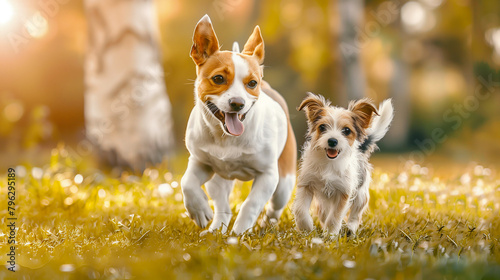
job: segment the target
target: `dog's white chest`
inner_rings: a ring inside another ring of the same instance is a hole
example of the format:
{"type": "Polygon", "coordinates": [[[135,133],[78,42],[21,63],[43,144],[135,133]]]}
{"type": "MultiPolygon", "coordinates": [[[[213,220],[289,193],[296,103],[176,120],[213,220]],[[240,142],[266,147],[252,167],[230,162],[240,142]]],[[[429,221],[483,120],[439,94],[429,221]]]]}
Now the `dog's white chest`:
{"type": "Polygon", "coordinates": [[[278,159],[285,145],[287,134],[287,124],[286,116],[280,105],[262,92],[259,100],[254,106],[244,121],[245,129],[242,135],[237,137],[218,134],[222,132],[219,127],[219,121],[212,118],[203,119],[200,109],[203,103],[195,107],[188,123],[186,144],[191,156],[210,167],[214,172],[227,179],[238,179],[244,181],[252,180],[259,174],[276,167],[278,159]],[[214,123],[207,123],[208,119],[214,123]],[[214,128],[211,132],[210,126],[214,128]]]}
{"type": "Polygon", "coordinates": [[[338,178],[331,178],[327,180],[323,180],[323,187],[322,191],[327,197],[331,197],[336,191],[346,192],[346,183],[338,178]]]}
{"type": "Polygon", "coordinates": [[[244,181],[252,180],[259,171],[259,166],[264,166],[255,155],[255,147],[222,147],[218,145],[208,145],[203,149],[207,156],[207,161],[214,171],[222,177],[229,179],[238,179],[244,181]]]}

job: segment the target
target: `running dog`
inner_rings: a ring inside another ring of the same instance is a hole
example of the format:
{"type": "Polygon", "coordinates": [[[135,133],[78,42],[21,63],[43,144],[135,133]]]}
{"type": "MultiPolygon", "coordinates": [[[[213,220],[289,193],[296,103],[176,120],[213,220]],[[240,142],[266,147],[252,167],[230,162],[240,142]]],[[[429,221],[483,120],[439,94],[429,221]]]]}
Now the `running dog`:
{"type": "Polygon", "coordinates": [[[324,97],[310,94],[303,101],[299,107],[298,111],[305,110],[308,123],[308,130],[307,139],[304,145],[299,172],[296,197],[293,206],[293,212],[298,230],[313,231],[313,220],[310,214],[311,202],[315,199],[319,220],[324,230],[332,236],[338,236],[342,225],[342,221],[350,208],[350,212],[347,224],[348,232],[355,234],[360,224],[362,215],[366,208],[369,200],[369,185],[371,181],[372,166],[369,162],[369,157],[377,147],[376,144],[387,132],[393,117],[393,107],[390,99],[383,101],[378,110],[368,98],[350,102],[348,109],[332,106],[324,97]]]}
{"type": "Polygon", "coordinates": [[[277,221],[290,198],[295,183],[296,161],[296,142],[289,119],[286,103],[282,96],[271,88],[263,79],[264,41],[257,25],[240,53],[238,43],[233,44],[233,51],[220,51],[218,40],[209,17],[205,15],[196,26],[190,55],[196,65],[195,104],[188,121],[185,140],[190,155],[187,169],[181,181],[185,207],[189,215],[199,227],[205,228],[213,217],[208,231],[220,230],[226,232],[232,216],[229,199],[235,179],[243,181],[254,180],[251,191],[241,207],[232,229],[235,234],[241,234],[252,228],[267,202],[271,201],[266,208],[265,223],[277,221]],[[207,196],[201,187],[203,183],[214,204],[214,213],[209,205],[207,196]]]}

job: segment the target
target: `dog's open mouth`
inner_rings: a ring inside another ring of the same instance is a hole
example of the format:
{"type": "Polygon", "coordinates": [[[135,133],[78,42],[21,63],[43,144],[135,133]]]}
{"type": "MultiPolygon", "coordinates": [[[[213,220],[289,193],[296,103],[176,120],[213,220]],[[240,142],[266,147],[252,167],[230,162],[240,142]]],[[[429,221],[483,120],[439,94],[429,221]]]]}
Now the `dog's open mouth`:
{"type": "Polygon", "coordinates": [[[340,151],[336,149],[334,149],[328,148],[327,150],[326,148],[326,153],[328,158],[330,159],[334,159],[339,155],[340,151]]]}
{"type": "Polygon", "coordinates": [[[221,121],[226,132],[234,136],[240,136],[244,131],[244,126],[242,122],[245,118],[245,114],[239,114],[235,112],[225,112],[220,110],[213,102],[207,101],[206,105],[216,118],[221,121]]]}

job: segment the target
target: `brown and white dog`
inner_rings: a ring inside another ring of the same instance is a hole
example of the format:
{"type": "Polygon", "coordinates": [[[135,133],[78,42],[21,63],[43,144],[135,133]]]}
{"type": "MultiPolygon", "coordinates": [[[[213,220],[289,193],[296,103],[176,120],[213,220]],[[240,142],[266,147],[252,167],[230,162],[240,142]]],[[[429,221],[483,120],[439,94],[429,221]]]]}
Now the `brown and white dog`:
{"type": "Polygon", "coordinates": [[[194,32],[191,56],[196,65],[197,78],[195,84],[195,104],[188,122],[185,141],[190,154],[188,167],[181,181],[184,203],[189,215],[197,225],[203,228],[213,219],[208,231],[220,229],[225,232],[230,222],[232,214],[228,199],[235,179],[243,181],[254,180],[251,191],[241,207],[232,229],[233,233],[240,234],[253,227],[258,217],[269,200],[265,218],[269,221],[277,221],[290,198],[295,183],[296,161],[296,142],[289,119],[287,106],[283,98],[262,79],[263,75],[264,43],[258,25],[240,53],[237,43],[233,44],[233,51],[220,51],[218,41],[209,17],[205,15],[198,23],[194,32]],[[214,203],[214,214],[210,207],[205,193],[201,187],[203,183],[214,203]]]}
{"type": "Polygon", "coordinates": [[[378,110],[367,98],[350,102],[348,109],[333,106],[321,96],[310,94],[303,101],[298,109],[305,110],[308,123],[308,132],[307,139],[304,145],[299,172],[296,197],[293,206],[293,212],[298,230],[313,231],[313,221],[309,212],[313,198],[316,203],[319,220],[323,228],[332,236],[338,235],[348,210],[351,210],[347,223],[348,230],[355,235],[369,200],[369,189],[372,167],[368,160],[376,147],[376,143],[385,135],[388,130],[393,117],[393,109],[390,99],[383,101],[378,110]]]}

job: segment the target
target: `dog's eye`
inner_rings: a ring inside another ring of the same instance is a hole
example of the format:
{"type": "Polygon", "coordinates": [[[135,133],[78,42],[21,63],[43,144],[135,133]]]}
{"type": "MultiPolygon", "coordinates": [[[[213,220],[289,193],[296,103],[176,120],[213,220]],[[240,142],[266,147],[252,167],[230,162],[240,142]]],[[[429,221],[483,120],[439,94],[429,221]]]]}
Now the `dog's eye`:
{"type": "Polygon", "coordinates": [[[342,133],[346,136],[350,135],[351,134],[351,130],[347,127],[345,127],[342,129],[342,133]]]}
{"type": "Polygon", "coordinates": [[[257,85],[257,81],[253,80],[249,81],[251,82],[248,82],[247,86],[251,89],[254,89],[257,85]]]}
{"type": "Polygon", "coordinates": [[[319,127],[319,131],[322,133],[326,131],[326,125],[325,124],[321,124],[319,127]]]}
{"type": "Polygon", "coordinates": [[[221,75],[217,75],[213,77],[212,78],[213,82],[216,84],[220,85],[226,82],[225,81],[225,80],[223,76],[221,75]]]}

